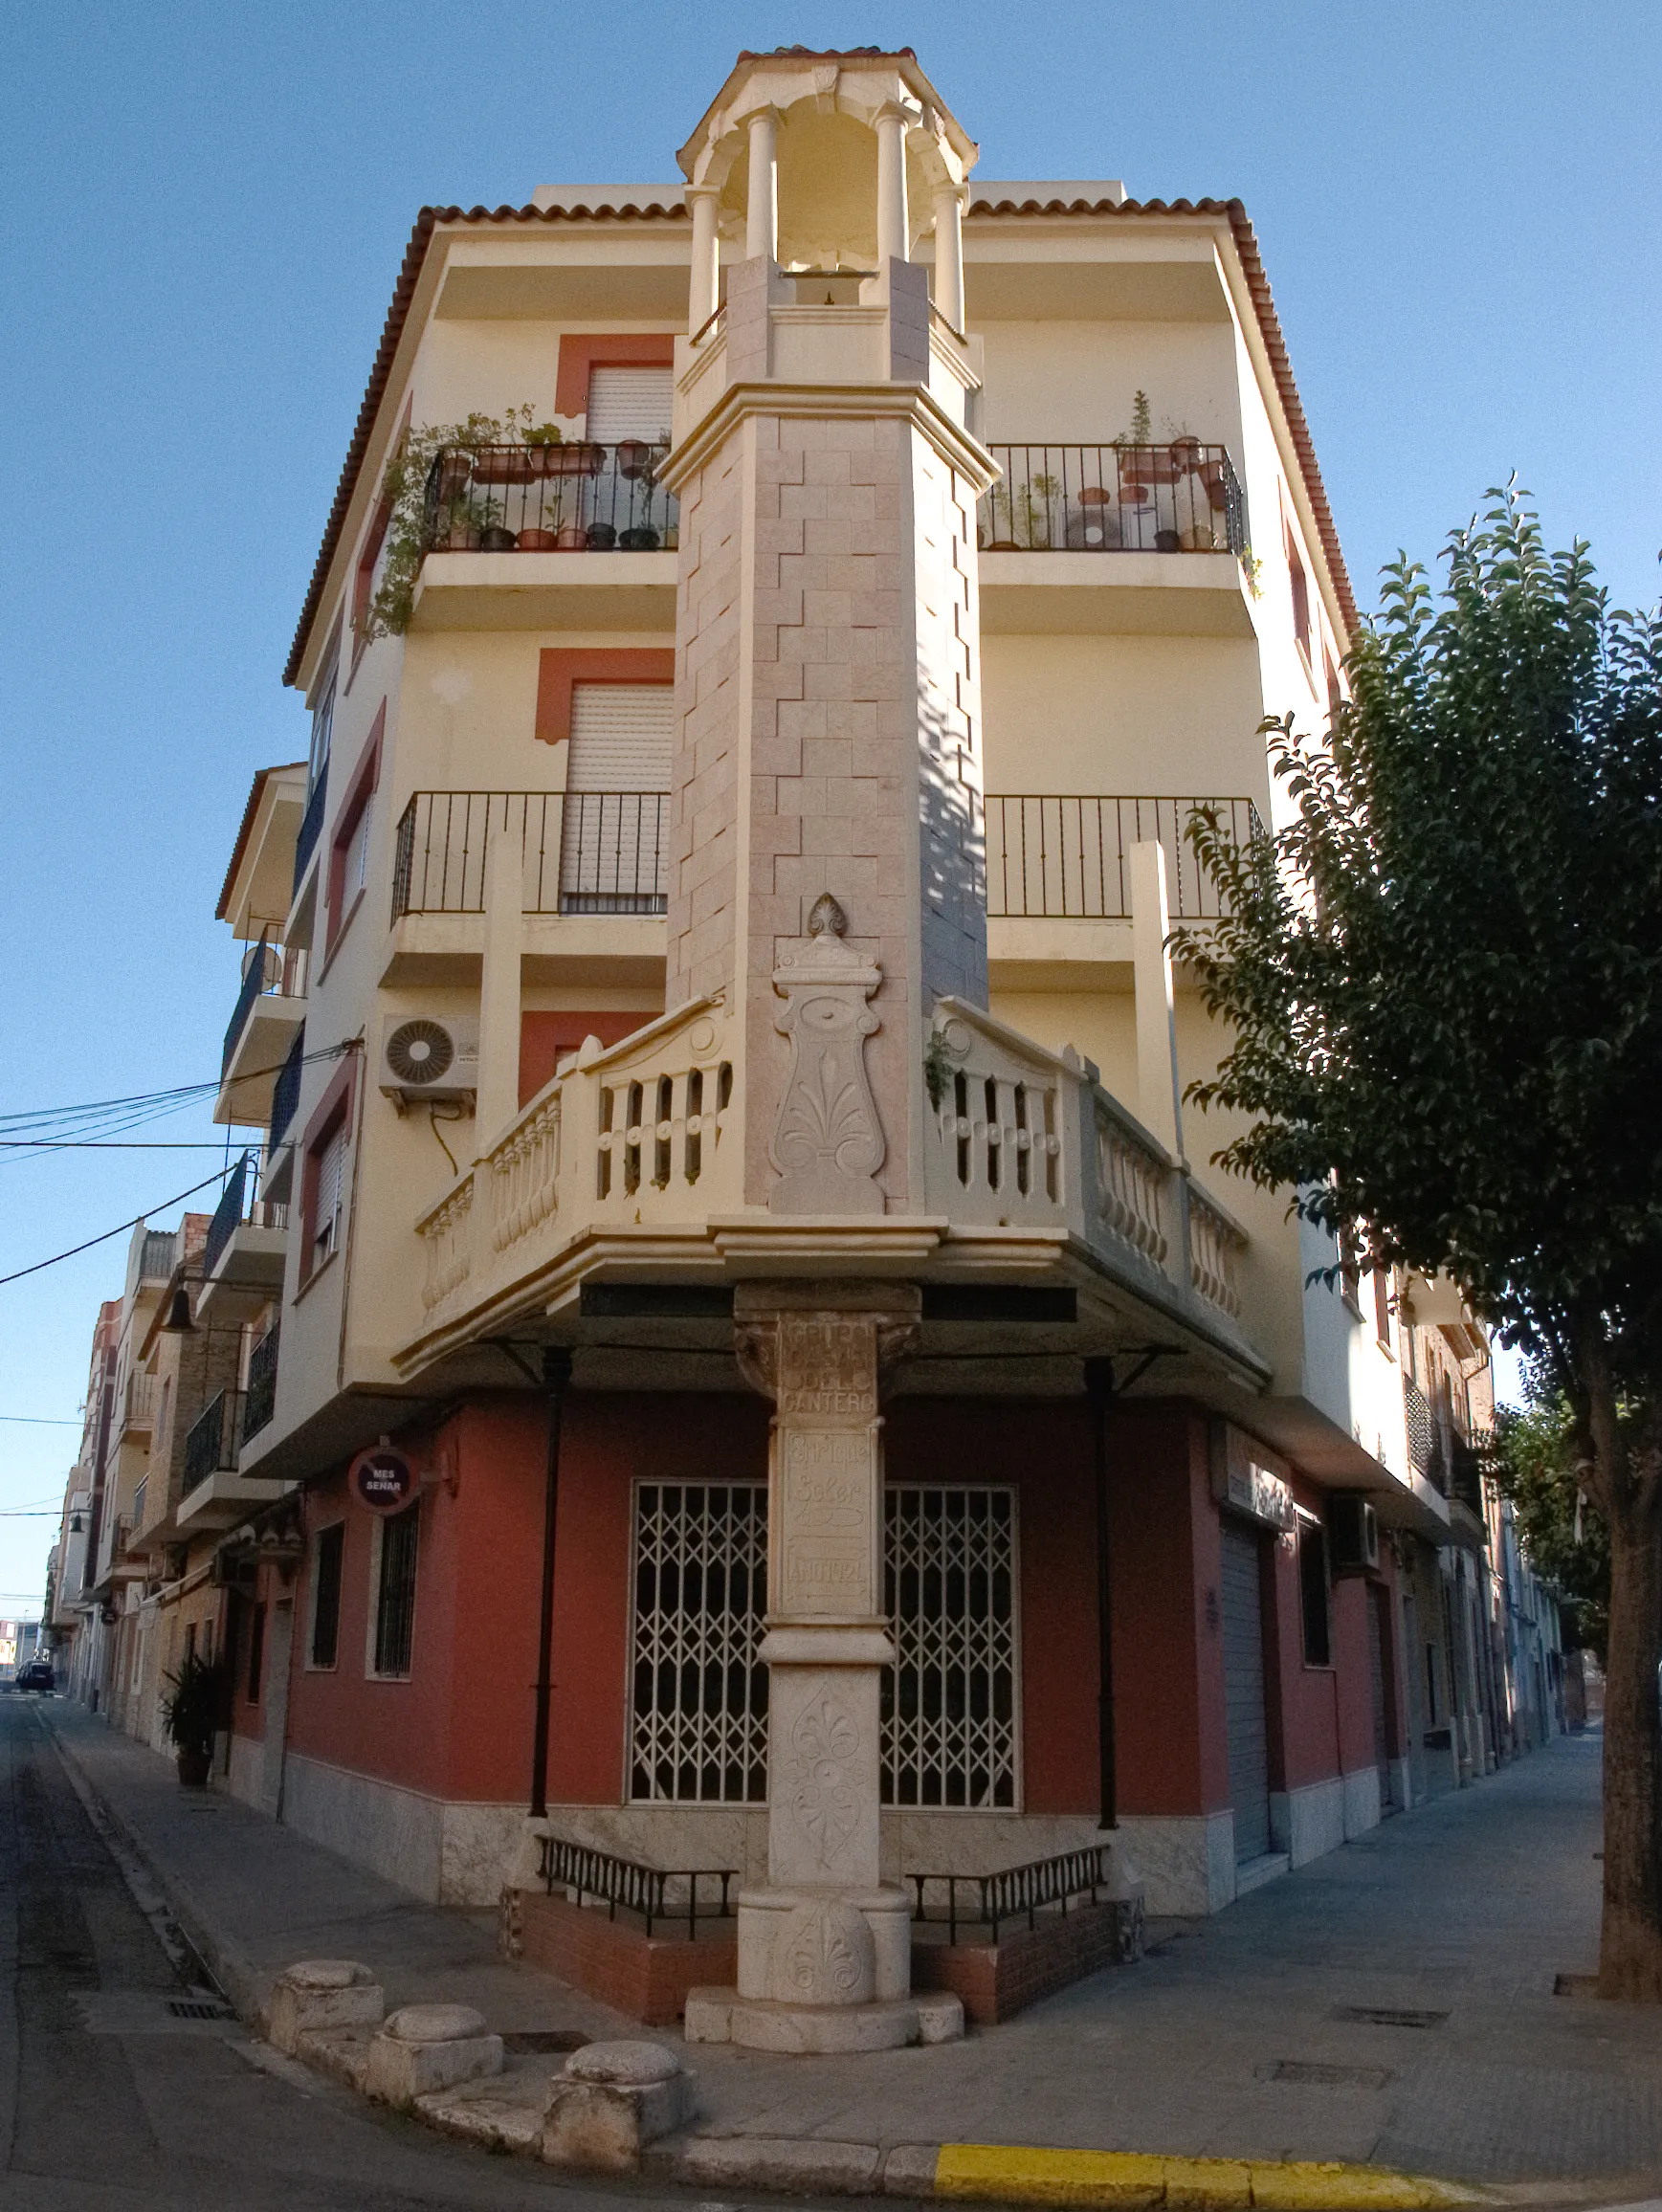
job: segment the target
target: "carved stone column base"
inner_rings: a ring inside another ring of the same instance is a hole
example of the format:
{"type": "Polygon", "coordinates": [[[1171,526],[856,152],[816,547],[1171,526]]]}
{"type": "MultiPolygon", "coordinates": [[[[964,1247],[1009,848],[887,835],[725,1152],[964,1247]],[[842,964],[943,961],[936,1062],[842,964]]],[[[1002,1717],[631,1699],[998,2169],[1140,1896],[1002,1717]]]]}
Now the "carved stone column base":
{"type": "Polygon", "coordinates": [[[687,2043],[724,2043],[783,2055],[819,2055],[887,2049],[917,2044],[934,2045],[961,2039],[964,2032],[964,2010],[956,1995],[934,1993],[884,2002],[833,2006],[812,2006],[742,1998],[734,1989],[701,1988],[688,1992],[683,2028],[687,2043]]]}
{"type": "Polygon", "coordinates": [[[738,1988],[742,1998],[819,2008],[892,2002],[910,1993],[910,1903],[905,1891],[897,1888],[855,1889],[769,1886],[741,1891],[738,1900],[738,1988]]]}

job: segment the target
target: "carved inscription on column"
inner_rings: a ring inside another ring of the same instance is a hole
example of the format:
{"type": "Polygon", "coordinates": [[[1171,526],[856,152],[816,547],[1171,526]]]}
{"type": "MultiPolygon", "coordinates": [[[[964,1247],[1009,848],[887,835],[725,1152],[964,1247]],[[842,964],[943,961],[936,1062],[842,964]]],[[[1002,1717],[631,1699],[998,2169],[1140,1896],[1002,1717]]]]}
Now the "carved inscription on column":
{"type": "Polygon", "coordinates": [[[786,1616],[873,1618],[879,1609],[874,1573],[872,1495],[877,1475],[877,1424],[858,1428],[784,1428],[779,1439],[783,1536],[776,1609],[786,1616]]]}

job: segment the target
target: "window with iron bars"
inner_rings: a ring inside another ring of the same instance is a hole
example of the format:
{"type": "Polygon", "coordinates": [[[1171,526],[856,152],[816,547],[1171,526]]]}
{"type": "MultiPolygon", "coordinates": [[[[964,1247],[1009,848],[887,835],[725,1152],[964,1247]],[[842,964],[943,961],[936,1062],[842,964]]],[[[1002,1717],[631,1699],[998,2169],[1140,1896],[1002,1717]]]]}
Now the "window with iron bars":
{"type": "MultiPolygon", "coordinates": [[[[1018,1539],[1015,1493],[1000,1486],[895,1485],[885,1499],[885,1598],[897,1661],[882,1677],[881,1794],[885,1805],[1016,1809],[1020,1798],[1018,1539]]],[[[635,1501],[630,1798],[634,1802],[765,1803],[766,1795],[767,1681],[758,1655],[766,1606],[766,1491],[763,1485],[638,1485],[635,1501]]]]}

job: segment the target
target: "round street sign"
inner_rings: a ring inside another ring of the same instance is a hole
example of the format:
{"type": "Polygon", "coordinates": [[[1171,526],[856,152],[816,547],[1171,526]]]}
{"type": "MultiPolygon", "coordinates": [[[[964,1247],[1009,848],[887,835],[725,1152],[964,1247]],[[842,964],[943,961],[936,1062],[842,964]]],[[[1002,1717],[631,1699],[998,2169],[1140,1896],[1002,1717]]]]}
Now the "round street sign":
{"type": "Polygon", "coordinates": [[[360,1452],[349,1469],[348,1484],[351,1493],[369,1510],[383,1515],[395,1513],[402,1509],[417,1492],[417,1472],[405,1453],[385,1443],[360,1452]]]}

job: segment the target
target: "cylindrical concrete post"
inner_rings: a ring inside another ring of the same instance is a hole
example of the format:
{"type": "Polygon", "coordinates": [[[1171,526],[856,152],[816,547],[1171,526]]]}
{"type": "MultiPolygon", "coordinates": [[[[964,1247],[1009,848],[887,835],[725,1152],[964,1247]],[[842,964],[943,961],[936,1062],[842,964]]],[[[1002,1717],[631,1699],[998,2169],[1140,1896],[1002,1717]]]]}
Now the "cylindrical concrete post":
{"type": "Polygon", "coordinates": [[[909,119],[906,109],[892,103],[879,110],[876,120],[877,142],[877,256],[879,270],[887,259],[907,260],[910,246],[905,166],[905,134],[909,119]]]}
{"type": "Polygon", "coordinates": [[[962,231],[962,187],[947,185],[935,193],[935,305],[954,331],[964,331],[965,311],[962,231]]]}
{"type": "Polygon", "coordinates": [[[719,299],[719,243],[717,228],[718,188],[708,185],[689,185],[685,195],[691,209],[693,232],[691,254],[689,306],[689,334],[696,336],[716,310],[719,299]]]}
{"type": "Polygon", "coordinates": [[[776,258],[778,238],[776,115],[770,107],[757,112],[749,118],[746,245],[747,258],[772,260],[776,258]]]}

